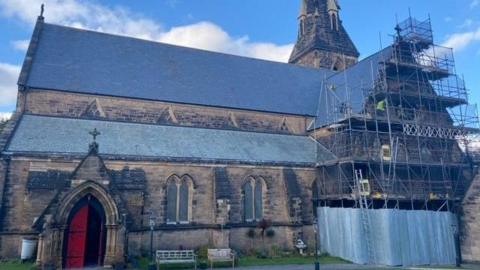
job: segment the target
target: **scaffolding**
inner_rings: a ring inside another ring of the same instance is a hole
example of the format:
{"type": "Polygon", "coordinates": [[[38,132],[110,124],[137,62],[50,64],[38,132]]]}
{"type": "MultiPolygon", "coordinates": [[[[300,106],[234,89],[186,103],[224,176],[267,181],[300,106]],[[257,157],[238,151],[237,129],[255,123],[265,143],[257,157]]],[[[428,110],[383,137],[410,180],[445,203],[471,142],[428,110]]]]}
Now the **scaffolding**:
{"type": "Polygon", "coordinates": [[[430,19],[423,21],[410,18],[397,25],[393,44],[356,65],[327,79],[322,90],[319,106],[319,114],[313,136],[339,158],[320,167],[320,180],[318,184],[318,205],[338,207],[416,209],[447,211],[463,197],[474,175],[470,145],[473,138],[478,138],[479,124],[476,105],[469,104],[468,92],[462,79],[456,74],[454,57],[451,49],[435,45],[430,19]],[[368,190],[368,194],[360,191],[358,175],[362,176],[362,190],[368,190]]]}

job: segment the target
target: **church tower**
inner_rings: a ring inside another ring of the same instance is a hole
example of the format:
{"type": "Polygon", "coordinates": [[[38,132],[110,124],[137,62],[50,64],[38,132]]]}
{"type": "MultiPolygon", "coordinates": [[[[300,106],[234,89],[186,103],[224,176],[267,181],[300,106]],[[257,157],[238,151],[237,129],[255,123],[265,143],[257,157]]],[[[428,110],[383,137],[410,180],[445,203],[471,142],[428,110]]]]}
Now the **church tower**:
{"type": "Polygon", "coordinates": [[[359,53],[343,26],[340,17],[340,7],[337,0],[302,0],[302,4],[299,18],[299,28],[298,39],[290,58],[289,63],[304,66],[316,68],[324,68],[338,71],[343,70],[354,64],[358,61],[359,53]]]}

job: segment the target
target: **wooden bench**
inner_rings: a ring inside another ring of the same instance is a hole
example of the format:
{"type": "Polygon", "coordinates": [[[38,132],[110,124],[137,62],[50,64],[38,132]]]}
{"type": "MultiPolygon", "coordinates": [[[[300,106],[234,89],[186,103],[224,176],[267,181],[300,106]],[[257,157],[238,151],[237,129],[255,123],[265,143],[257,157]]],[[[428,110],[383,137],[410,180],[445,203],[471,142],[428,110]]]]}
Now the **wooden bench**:
{"type": "Polygon", "coordinates": [[[235,253],[230,249],[208,249],[208,260],[210,263],[211,270],[213,267],[214,262],[232,262],[232,268],[235,268],[235,253]]]}
{"type": "Polygon", "coordinates": [[[197,256],[193,250],[157,250],[156,253],[156,257],[157,269],[159,270],[161,264],[186,264],[191,263],[195,265],[195,270],[197,269],[197,256]]]}

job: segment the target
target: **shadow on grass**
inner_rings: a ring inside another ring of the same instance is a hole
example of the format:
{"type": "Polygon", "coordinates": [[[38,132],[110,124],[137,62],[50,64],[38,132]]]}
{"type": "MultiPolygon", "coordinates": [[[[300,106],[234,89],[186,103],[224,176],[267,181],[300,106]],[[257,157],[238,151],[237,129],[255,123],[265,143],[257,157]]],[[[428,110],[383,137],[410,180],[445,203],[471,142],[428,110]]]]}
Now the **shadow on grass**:
{"type": "MultiPolygon", "coordinates": [[[[248,256],[246,257],[242,257],[235,263],[236,267],[262,266],[275,265],[300,265],[313,264],[315,261],[315,257],[307,256],[286,256],[274,258],[260,258],[253,256],[248,256]]],[[[320,259],[321,264],[347,264],[351,262],[343,260],[339,258],[327,256],[321,256],[320,259]]],[[[161,265],[161,270],[188,269],[192,269],[194,265],[190,264],[172,264],[170,265],[161,265]]],[[[149,260],[145,258],[139,258],[137,264],[139,268],[131,268],[134,269],[147,269],[148,267],[149,260]]],[[[209,269],[210,265],[204,260],[199,260],[197,264],[197,269],[209,269]]],[[[227,268],[231,267],[231,263],[227,262],[228,263],[215,263],[214,268],[227,268]]]]}

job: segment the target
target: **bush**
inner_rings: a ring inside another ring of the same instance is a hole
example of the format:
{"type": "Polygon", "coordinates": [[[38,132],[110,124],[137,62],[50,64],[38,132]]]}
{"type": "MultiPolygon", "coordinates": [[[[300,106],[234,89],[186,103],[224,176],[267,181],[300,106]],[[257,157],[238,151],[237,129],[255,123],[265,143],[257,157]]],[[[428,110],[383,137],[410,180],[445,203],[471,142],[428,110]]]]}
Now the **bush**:
{"type": "Polygon", "coordinates": [[[247,231],[246,235],[247,233],[247,237],[252,238],[256,237],[255,236],[255,230],[252,228],[251,228],[247,231]]]}
{"type": "Polygon", "coordinates": [[[257,250],[256,253],[256,257],[260,259],[266,259],[267,257],[267,253],[266,255],[265,251],[262,250],[262,251],[257,250]]]}
{"type": "Polygon", "coordinates": [[[201,261],[203,262],[199,262],[198,267],[200,269],[208,269],[208,263],[205,261],[201,261]]]}
{"type": "Polygon", "coordinates": [[[274,237],[276,232],[274,231],[276,230],[270,229],[266,231],[266,236],[270,238],[273,238],[274,237]]]}
{"type": "Polygon", "coordinates": [[[201,246],[197,251],[198,259],[201,260],[207,260],[208,258],[208,248],[210,247],[206,246],[201,246]]]}
{"type": "MultiPolygon", "coordinates": [[[[245,252],[246,253],[241,255],[248,256],[254,256],[256,253],[255,249],[251,248],[249,249],[245,252]]],[[[240,254],[239,256],[241,256],[240,254]]]]}

